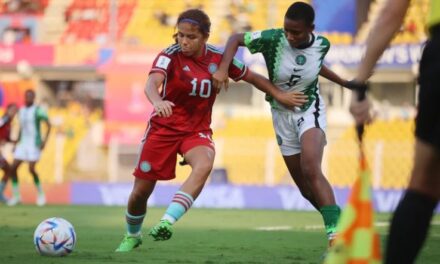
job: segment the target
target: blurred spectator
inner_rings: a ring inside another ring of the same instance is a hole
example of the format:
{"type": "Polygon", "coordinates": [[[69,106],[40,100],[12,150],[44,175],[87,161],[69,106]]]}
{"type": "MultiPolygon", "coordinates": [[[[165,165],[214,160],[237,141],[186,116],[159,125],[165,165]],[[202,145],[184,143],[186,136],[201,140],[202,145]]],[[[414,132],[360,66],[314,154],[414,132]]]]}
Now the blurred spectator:
{"type": "Polygon", "coordinates": [[[171,18],[169,14],[164,11],[160,10],[159,10],[154,13],[155,20],[156,18],[162,26],[174,26],[175,22],[175,19],[171,18]]]}
{"type": "Polygon", "coordinates": [[[56,101],[58,105],[57,106],[61,108],[66,108],[69,102],[70,102],[73,100],[73,96],[71,90],[70,88],[69,90],[69,83],[67,82],[59,82],[56,92],[56,101]]]}
{"type": "Polygon", "coordinates": [[[203,4],[197,4],[195,5],[192,0],[185,0],[185,8],[183,8],[187,10],[190,9],[198,9],[203,10],[204,8],[203,4]]]}
{"type": "Polygon", "coordinates": [[[30,28],[26,28],[22,29],[21,43],[24,44],[30,44],[32,41],[31,31],[30,28]]]}
{"type": "Polygon", "coordinates": [[[405,101],[400,109],[400,118],[405,121],[412,120],[415,118],[416,114],[416,108],[409,103],[410,102],[405,101]]]}
{"type": "Polygon", "coordinates": [[[21,44],[28,44],[32,43],[31,29],[26,27],[14,27],[10,26],[10,27],[5,28],[1,36],[1,43],[6,45],[21,44]]]}
{"type": "Polygon", "coordinates": [[[229,27],[231,30],[230,35],[238,32],[243,32],[252,31],[252,27],[250,21],[249,14],[254,12],[254,7],[250,4],[246,4],[242,1],[236,0],[230,2],[229,8],[230,12],[224,17],[228,23],[229,27]]]}
{"type": "Polygon", "coordinates": [[[1,39],[1,43],[5,45],[11,45],[15,44],[16,39],[16,35],[14,31],[12,29],[8,28],[7,28],[2,32],[1,39]]]}
{"type": "Polygon", "coordinates": [[[20,13],[24,13],[33,14],[42,13],[44,8],[43,0],[3,0],[2,6],[1,9],[2,13],[11,14],[20,13]]]}
{"type": "Polygon", "coordinates": [[[381,102],[380,109],[378,116],[378,119],[383,119],[381,120],[387,121],[391,120],[391,105],[389,101],[388,100],[384,100],[381,102]]]}

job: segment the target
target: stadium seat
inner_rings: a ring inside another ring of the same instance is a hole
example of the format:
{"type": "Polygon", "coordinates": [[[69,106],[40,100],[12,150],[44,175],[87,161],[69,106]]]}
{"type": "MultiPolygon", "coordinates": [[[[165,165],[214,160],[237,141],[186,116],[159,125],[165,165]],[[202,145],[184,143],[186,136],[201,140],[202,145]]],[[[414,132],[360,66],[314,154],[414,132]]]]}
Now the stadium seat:
{"type": "MultiPolygon", "coordinates": [[[[76,42],[81,41],[91,42],[98,41],[101,33],[110,37],[109,28],[109,20],[111,15],[108,8],[110,3],[108,0],[97,0],[93,1],[75,0],[71,4],[66,11],[68,21],[68,25],[61,38],[61,42],[71,41],[72,40],[76,42]]],[[[118,3],[117,10],[117,25],[116,40],[120,39],[133,12],[138,2],[137,0],[122,0],[117,2],[118,3]]]]}

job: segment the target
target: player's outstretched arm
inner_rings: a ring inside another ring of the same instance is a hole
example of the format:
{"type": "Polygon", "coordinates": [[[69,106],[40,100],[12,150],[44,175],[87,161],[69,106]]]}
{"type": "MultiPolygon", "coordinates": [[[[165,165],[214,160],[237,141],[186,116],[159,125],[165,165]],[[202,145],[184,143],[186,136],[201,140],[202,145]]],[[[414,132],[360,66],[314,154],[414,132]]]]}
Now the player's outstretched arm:
{"type": "Polygon", "coordinates": [[[43,141],[42,142],[41,147],[41,151],[45,147],[49,137],[52,126],[50,120],[48,119],[43,119],[43,121],[46,125],[47,129],[46,128],[46,133],[43,141]]]}
{"type": "Polygon", "coordinates": [[[281,90],[267,79],[261,75],[260,75],[250,70],[243,80],[253,85],[258,89],[263,92],[272,96],[279,102],[288,108],[299,107],[308,101],[308,97],[301,92],[285,92],[281,90]]]}
{"type": "Polygon", "coordinates": [[[326,66],[324,65],[322,65],[319,75],[341,86],[346,87],[348,80],[343,79],[337,74],[326,66]]]}
{"type": "Polygon", "coordinates": [[[223,55],[222,60],[217,71],[212,75],[212,80],[214,88],[219,92],[223,86],[226,90],[228,87],[228,79],[229,81],[228,72],[229,67],[237,51],[239,46],[244,46],[244,33],[238,33],[229,37],[223,55]]]}
{"type": "Polygon", "coordinates": [[[144,90],[146,96],[153,106],[158,116],[163,117],[167,117],[171,116],[172,112],[172,107],[175,106],[174,103],[166,100],[162,100],[162,99],[159,93],[159,89],[162,85],[165,79],[165,76],[159,73],[153,73],[149,75],[146,86],[144,90]]]}
{"type": "Polygon", "coordinates": [[[13,150],[15,150],[15,148],[19,141],[20,141],[22,132],[21,133],[21,128],[20,126],[18,130],[19,132],[17,138],[15,141],[12,141],[13,145],[13,150]]]}
{"type": "MultiPolygon", "coordinates": [[[[370,30],[366,43],[366,52],[360,64],[357,75],[353,81],[354,85],[365,85],[366,80],[372,75],[372,72],[378,60],[392,39],[394,35],[400,28],[406,13],[409,6],[410,0],[388,0],[385,4],[373,26],[370,30]]],[[[357,101],[358,93],[355,89],[350,104],[350,110],[357,124],[365,123],[371,120],[370,111],[370,103],[366,100],[357,101]]]]}

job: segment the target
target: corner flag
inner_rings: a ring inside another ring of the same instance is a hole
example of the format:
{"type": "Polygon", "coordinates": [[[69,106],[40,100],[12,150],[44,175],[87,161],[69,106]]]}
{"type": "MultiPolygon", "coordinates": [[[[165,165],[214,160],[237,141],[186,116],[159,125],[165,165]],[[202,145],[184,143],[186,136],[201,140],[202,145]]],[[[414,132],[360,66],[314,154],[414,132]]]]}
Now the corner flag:
{"type": "Polygon", "coordinates": [[[360,141],[360,174],[353,185],[347,204],[342,213],[337,227],[338,235],[333,245],[329,250],[328,254],[323,264],[380,264],[382,258],[380,244],[380,239],[374,227],[373,219],[374,213],[371,197],[371,175],[362,146],[362,141],[360,141]]]}

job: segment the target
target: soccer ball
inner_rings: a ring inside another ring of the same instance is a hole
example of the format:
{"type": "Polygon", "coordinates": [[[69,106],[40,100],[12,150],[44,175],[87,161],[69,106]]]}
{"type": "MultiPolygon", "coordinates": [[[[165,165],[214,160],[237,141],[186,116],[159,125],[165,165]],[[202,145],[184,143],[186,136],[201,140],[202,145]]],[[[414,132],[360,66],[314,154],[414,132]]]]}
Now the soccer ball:
{"type": "Polygon", "coordinates": [[[53,217],[45,220],[40,223],[37,227],[34,233],[34,244],[38,253],[42,255],[49,256],[65,256],[72,252],[75,246],[76,242],[76,234],[72,225],[66,220],[62,218],[57,217],[53,217]]]}

